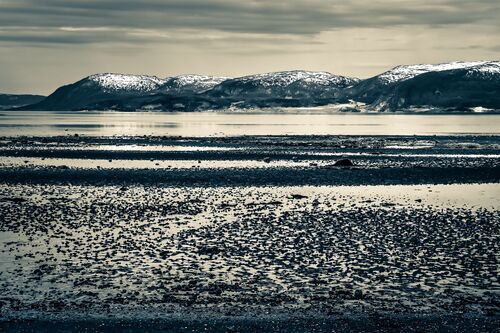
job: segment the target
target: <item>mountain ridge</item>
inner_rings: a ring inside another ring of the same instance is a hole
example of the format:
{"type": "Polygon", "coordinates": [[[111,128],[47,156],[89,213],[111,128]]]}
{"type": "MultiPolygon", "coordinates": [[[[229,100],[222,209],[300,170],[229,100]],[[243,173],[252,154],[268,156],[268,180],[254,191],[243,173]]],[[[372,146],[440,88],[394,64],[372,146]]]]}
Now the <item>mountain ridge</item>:
{"type": "Polygon", "coordinates": [[[0,110],[6,110],[33,104],[42,101],[46,96],[31,94],[10,94],[0,93],[0,110]]]}
{"type": "Polygon", "coordinates": [[[380,110],[395,110],[418,106],[430,105],[436,107],[452,109],[456,111],[463,111],[476,107],[482,107],[494,109],[500,108],[500,62],[488,62],[480,64],[476,64],[469,67],[458,67],[451,69],[424,73],[402,81],[398,84],[390,87],[372,103],[374,108],[380,110]]]}
{"type": "Polygon", "coordinates": [[[367,79],[363,80],[322,71],[295,70],[248,75],[234,78],[192,74],[161,78],[155,76],[111,73],[94,74],[68,85],[60,87],[53,93],[37,103],[20,107],[25,110],[83,110],[88,109],[105,110],[109,109],[126,111],[143,110],[178,111],[198,111],[210,109],[317,106],[352,102],[364,104],[366,109],[378,111],[394,111],[404,108],[429,106],[460,109],[475,107],[483,107],[500,109],[500,102],[495,96],[500,94],[500,61],[479,61],[471,62],[455,61],[450,63],[401,65],[367,79]]]}

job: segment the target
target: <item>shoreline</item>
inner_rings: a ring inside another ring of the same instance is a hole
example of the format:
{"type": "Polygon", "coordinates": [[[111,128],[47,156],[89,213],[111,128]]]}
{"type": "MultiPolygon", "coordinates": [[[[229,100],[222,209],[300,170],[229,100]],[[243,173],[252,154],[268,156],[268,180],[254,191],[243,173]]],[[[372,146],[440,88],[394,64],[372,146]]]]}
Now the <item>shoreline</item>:
{"type": "Polygon", "coordinates": [[[500,182],[500,137],[368,136],[261,136],[216,138],[67,136],[59,137],[0,138],[0,285],[4,292],[0,299],[0,329],[9,332],[62,332],[72,329],[108,332],[185,332],[205,330],[213,332],[323,332],[340,331],[489,332],[500,326],[498,263],[495,251],[500,230],[500,212],[497,193],[500,182]],[[352,166],[334,164],[348,158],[352,166]]]}
{"type": "Polygon", "coordinates": [[[386,136],[331,136],[251,136],[216,138],[170,137],[90,137],[84,136],[0,138],[0,179],[7,183],[31,183],[116,184],[152,184],[198,186],[237,186],[268,185],[280,186],[299,185],[361,185],[479,183],[500,182],[500,136],[479,137],[475,136],[444,137],[426,136],[406,136],[402,137],[386,136]],[[351,165],[337,166],[335,162],[347,158],[351,165]]]}

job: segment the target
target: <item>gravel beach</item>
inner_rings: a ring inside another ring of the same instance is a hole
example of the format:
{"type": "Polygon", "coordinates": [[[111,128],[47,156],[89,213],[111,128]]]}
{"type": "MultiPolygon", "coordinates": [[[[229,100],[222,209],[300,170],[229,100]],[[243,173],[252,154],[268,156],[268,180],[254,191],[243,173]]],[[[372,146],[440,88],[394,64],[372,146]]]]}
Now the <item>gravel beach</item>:
{"type": "Polygon", "coordinates": [[[9,332],[64,332],[71,325],[85,331],[112,332],[117,330],[135,332],[260,332],[402,331],[417,332],[491,332],[499,328],[500,294],[499,272],[500,226],[500,136],[302,136],[186,137],[93,137],[71,135],[51,137],[0,137],[0,328],[9,332]]]}

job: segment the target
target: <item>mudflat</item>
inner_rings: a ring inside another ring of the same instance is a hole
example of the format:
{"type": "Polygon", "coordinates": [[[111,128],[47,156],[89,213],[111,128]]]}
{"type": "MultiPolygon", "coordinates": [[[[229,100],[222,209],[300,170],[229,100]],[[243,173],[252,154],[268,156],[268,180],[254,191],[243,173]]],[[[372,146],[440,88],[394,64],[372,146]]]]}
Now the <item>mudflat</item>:
{"type": "Polygon", "coordinates": [[[500,234],[500,136],[266,136],[204,137],[138,136],[104,137],[71,135],[50,137],[0,137],[0,308],[2,328],[7,331],[60,332],[79,326],[82,331],[179,332],[201,331],[222,332],[276,331],[280,332],[473,331],[491,332],[499,326],[500,293],[498,253],[500,234]]]}

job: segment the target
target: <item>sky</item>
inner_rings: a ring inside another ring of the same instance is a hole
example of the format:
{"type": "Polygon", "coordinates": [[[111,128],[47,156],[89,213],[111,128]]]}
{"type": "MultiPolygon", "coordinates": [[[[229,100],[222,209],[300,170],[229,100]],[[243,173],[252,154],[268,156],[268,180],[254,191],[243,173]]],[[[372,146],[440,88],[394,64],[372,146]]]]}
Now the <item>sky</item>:
{"type": "Polygon", "coordinates": [[[460,60],[500,60],[500,0],[289,0],[285,1],[269,0],[80,0],[0,0],[0,92],[49,94],[61,85],[71,83],[92,74],[107,72],[154,75],[162,77],[193,73],[226,76],[239,76],[257,73],[297,69],[327,71],[336,74],[365,78],[375,75],[400,64],[436,63],[460,60]]]}

